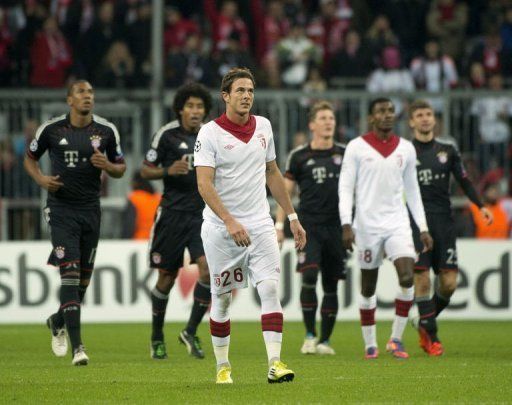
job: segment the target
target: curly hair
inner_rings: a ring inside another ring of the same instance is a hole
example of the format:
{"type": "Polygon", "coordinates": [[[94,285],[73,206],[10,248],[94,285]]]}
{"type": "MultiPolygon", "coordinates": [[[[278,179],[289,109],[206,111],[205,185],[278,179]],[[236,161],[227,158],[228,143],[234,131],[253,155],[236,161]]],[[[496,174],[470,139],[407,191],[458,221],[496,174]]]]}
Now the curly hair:
{"type": "Polygon", "coordinates": [[[173,102],[173,110],[177,118],[181,121],[181,117],[180,113],[183,109],[187,100],[191,97],[196,97],[202,100],[204,104],[205,113],[205,117],[209,116],[212,106],[212,98],[210,93],[206,87],[201,84],[197,83],[190,83],[182,86],[178,89],[173,102]]]}

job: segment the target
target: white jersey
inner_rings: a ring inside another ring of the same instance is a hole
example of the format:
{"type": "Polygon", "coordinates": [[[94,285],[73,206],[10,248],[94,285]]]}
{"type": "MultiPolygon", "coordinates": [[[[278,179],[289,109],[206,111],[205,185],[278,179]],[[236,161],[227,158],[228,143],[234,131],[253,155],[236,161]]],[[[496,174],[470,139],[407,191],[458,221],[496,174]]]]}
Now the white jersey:
{"type": "MultiPolygon", "coordinates": [[[[253,227],[271,220],[266,191],[266,163],[276,159],[275,149],[272,128],[269,120],[260,116],[253,116],[255,120],[255,129],[251,137],[245,141],[222,127],[214,119],[201,127],[197,138],[194,156],[194,166],[206,166],[215,168],[214,186],[222,202],[231,215],[244,226],[253,227]]],[[[224,225],[220,218],[206,205],[203,214],[204,221],[220,225],[224,225]]]]}
{"type": "Polygon", "coordinates": [[[339,183],[339,210],[342,224],[351,224],[355,192],[355,215],[353,227],[367,233],[381,233],[410,225],[406,202],[416,223],[421,231],[427,231],[427,225],[416,174],[416,152],[412,143],[395,135],[385,142],[378,139],[374,133],[370,132],[353,140],[349,143],[345,152],[339,183]]]}

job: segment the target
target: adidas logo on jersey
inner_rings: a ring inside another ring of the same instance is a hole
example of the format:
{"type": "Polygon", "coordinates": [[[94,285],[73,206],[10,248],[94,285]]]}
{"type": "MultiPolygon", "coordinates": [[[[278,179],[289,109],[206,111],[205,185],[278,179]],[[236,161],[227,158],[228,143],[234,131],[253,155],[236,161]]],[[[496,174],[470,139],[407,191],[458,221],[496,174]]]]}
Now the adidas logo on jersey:
{"type": "Polygon", "coordinates": [[[67,138],[62,138],[59,143],[59,145],[68,145],[68,143],[66,139],[67,138]]]}
{"type": "Polygon", "coordinates": [[[315,164],[315,160],[314,159],[310,159],[306,162],[306,166],[309,166],[315,164]]]}
{"type": "Polygon", "coordinates": [[[183,142],[179,145],[179,149],[188,149],[188,145],[184,142],[183,142]]]}

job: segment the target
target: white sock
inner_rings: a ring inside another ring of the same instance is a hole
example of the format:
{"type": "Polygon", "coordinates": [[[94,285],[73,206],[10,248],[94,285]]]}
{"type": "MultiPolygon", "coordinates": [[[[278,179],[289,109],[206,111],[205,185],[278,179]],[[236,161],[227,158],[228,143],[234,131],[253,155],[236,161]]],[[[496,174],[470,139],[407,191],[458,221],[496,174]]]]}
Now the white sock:
{"type": "Polygon", "coordinates": [[[229,366],[229,362],[228,358],[229,352],[229,344],[224,346],[216,346],[214,343],[213,347],[216,360],[217,368],[217,370],[220,366],[227,365],[229,366]]]}
{"type": "MultiPolygon", "coordinates": [[[[407,324],[408,320],[408,313],[410,307],[404,312],[402,309],[400,314],[396,314],[393,322],[391,335],[391,339],[395,339],[402,340],[403,333],[407,324]]],[[[409,288],[401,288],[396,297],[397,300],[400,301],[410,303],[411,307],[414,297],[414,287],[409,288]]],[[[397,312],[399,312],[399,308],[397,306],[397,312]]]]}
{"type": "MultiPolygon", "coordinates": [[[[361,325],[362,333],[365,345],[365,349],[372,347],[377,347],[376,327],[375,323],[371,325],[361,325]]],[[[376,294],[368,298],[360,295],[359,300],[359,305],[360,311],[375,310],[376,306],[376,294]]]]}
{"type": "Polygon", "coordinates": [[[272,364],[275,360],[280,360],[280,356],[282,344],[282,333],[275,332],[269,331],[263,331],[263,335],[265,343],[269,364],[272,364]]]}

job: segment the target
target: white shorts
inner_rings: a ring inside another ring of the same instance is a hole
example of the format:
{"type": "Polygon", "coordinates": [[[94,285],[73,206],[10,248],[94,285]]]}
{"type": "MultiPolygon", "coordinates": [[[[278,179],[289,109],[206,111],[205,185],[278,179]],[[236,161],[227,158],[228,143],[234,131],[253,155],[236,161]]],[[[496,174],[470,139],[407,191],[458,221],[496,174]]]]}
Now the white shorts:
{"type": "Polygon", "coordinates": [[[264,280],[279,280],[280,270],[280,254],[277,239],[276,232],[272,223],[262,225],[252,229],[247,229],[251,240],[251,245],[247,247],[240,247],[236,245],[224,226],[218,226],[207,222],[203,222],[201,233],[205,253],[210,273],[210,279],[211,293],[220,294],[233,290],[247,287],[249,277],[253,286],[264,280]]]}
{"type": "Polygon", "coordinates": [[[355,241],[358,251],[358,257],[360,268],[363,270],[378,268],[382,263],[385,254],[388,259],[392,262],[399,258],[408,257],[416,259],[416,253],[413,240],[412,233],[410,226],[405,226],[385,233],[371,234],[355,230],[355,241]]]}

